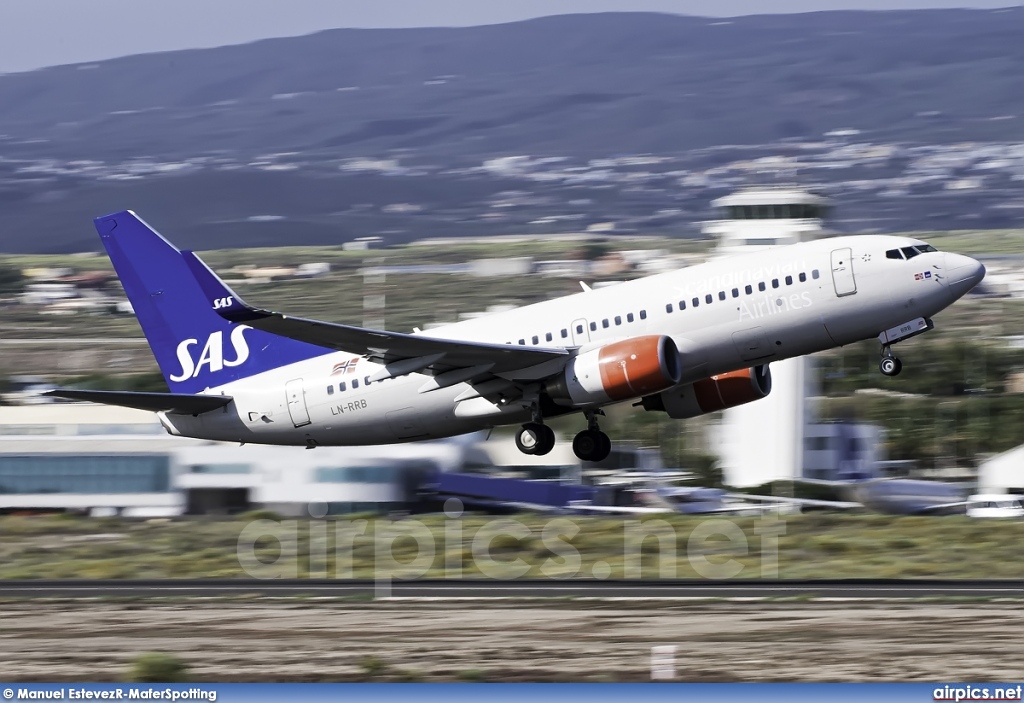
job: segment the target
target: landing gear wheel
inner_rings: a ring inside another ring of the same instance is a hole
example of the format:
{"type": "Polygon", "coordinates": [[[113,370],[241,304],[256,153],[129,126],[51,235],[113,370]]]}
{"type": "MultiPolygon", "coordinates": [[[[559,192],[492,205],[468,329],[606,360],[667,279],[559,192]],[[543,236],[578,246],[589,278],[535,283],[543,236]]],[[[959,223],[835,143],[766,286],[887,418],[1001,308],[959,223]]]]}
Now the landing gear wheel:
{"type": "Polygon", "coordinates": [[[544,455],[550,452],[555,444],[555,435],[553,430],[545,425],[534,422],[530,422],[523,425],[515,437],[516,446],[522,453],[530,455],[544,455]]]}
{"type": "Polygon", "coordinates": [[[584,461],[600,462],[609,456],[611,448],[611,442],[609,437],[599,430],[589,429],[578,433],[573,440],[573,450],[576,456],[584,461]]]}
{"type": "Polygon", "coordinates": [[[902,363],[897,357],[891,356],[886,356],[881,361],[879,365],[880,372],[885,376],[892,377],[899,375],[902,369],[902,363]]]}

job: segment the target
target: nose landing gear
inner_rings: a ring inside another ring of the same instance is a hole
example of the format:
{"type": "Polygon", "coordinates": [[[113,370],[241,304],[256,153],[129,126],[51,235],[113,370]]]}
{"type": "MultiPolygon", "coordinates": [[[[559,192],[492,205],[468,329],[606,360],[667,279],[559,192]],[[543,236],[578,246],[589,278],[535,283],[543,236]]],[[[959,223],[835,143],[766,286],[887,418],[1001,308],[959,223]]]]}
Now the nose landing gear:
{"type": "Polygon", "coordinates": [[[595,412],[587,412],[588,428],[578,433],[573,440],[573,451],[578,458],[584,461],[599,462],[607,458],[611,450],[611,439],[599,429],[595,412]]]}
{"type": "Polygon", "coordinates": [[[899,375],[902,369],[902,362],[891,352],[891,345],[897,342],[905,340],[928,331],[934,328],[933,322],[929,318],[920,317],[896,327],[886,330],[878,335],[878,339],[881,344],[882,359],[879,364],[879,370],[884,376],[893,377],[899,375]]]}

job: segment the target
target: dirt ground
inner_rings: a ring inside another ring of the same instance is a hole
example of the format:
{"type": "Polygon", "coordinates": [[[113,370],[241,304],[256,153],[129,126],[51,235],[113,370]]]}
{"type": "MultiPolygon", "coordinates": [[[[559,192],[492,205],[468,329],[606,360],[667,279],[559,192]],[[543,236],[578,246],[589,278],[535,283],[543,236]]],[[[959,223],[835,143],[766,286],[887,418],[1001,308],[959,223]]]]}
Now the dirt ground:
{"type": "Polygon", "coordinates": [[[460,602],[353,602],[261,599],[243,601],[197,600],[185,601],[25,601],[0,603],[0,661],[8,681],[122,681],[135,655],[148,651],[170,652],[188,662],[193,679],[211,681],[499,680],[514,681],[640,681],[650,679],[651,646],[676,645],[676,681],[1021,681],[1024,677],[1024,606],[1019,602],[788,602],[531,601],[490,603],[460,602]]]}

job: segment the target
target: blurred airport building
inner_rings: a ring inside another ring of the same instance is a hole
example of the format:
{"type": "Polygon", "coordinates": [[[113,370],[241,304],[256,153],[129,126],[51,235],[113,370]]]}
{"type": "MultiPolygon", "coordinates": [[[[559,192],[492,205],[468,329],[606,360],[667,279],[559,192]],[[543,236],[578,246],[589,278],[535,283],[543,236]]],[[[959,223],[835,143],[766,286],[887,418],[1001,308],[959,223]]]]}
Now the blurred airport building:
{"type": "Polygon", "coordinates": [[[1015,448],[992,457],[981,463],[978,470],[978,490],[983,493],[996,494],[1010,493],[1019,495],[1024,493],[1024,444],[1015,448]]]}
{"type": "Polygon", "coordinates": [[[403,509],[431,473],[490,463],[489,457],[469,441],[459,440],[374,447],[318,447],[314,452],[297,447],[243,446],[168,436],[152,412],[72,402],[42,405],[0,407],[0,511],[65,510],[144,517],[237,512],[256,507],[275,510],[285,515],[308,515],[312,505],[327,514],[403,509]]]}
{"type": "MultiPolygon", "coordinates": [[[[822,463],[837,456],[832,446],[840,447],[841,437],[829,435],[835,429],[826,425],[809,435],[806,399],[812,395],[816,377],[809,356],[771,362],[772,390],[766,398],[724,411],[722,421],[713,432],[711,444],[720,461],[727,484],[735,486],[753,486],[775,480],[801,478],[806,460],[817,479],[836,468],[822,463]],[[813,448],[805,451],[805,441],[812,437],[813,448]]],[[[743,190],[713,201],[712,205],[721,211],[722,218],[705,224],[704,233],[717,239],[716,258],[760,251],[768,248],[814,240],[823,234],[823,222],[829,208],[827,199],[794,187],[767,187],[743,190]]],[[[748,359],[752,365],[759,363],[758,358],[748,359]]]]}

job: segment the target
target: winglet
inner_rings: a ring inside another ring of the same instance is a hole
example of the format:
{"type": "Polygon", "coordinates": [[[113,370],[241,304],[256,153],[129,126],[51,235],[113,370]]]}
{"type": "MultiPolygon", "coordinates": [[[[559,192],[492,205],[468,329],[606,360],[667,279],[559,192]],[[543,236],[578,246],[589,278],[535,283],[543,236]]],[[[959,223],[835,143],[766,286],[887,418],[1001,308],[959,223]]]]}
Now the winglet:
{"type": "Polygon", "coordinates": [[[180,253],[186,264],[211,306],[212,310],[225,319],[231,322],[240,323],[248,322],[266,315],[263,311],[258,310],[248,305],[226,284],[191,250],[185,250],[180,253]]]}

